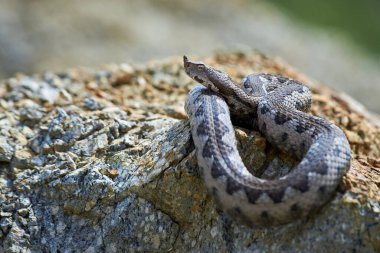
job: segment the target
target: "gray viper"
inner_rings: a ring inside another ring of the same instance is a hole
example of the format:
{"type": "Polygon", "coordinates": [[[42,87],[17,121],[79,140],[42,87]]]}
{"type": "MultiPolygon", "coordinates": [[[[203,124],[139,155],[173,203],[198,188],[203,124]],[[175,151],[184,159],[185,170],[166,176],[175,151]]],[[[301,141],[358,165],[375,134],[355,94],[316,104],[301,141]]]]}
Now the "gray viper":
{"type": "Polygon", "coordinates": [[[266,74],[253,74],[246,76],[240,87],[232,81],[228,74],[200,62],[190,61],[185,55],[184,66],[187,75],[202,85],[197,85],[190,92],[184,105],[190,120],[191,130],[201,175],[209,192],[220,207],[234,218],[250,226],[262,226],[284,224],[305,216],[328,201],[334,193],[342,177],[350,165],[350,146],[342,130],[328,121],[306,113],[311,104],[311,92],[307,87],[296,81],[276,75],[266,74]],[[274,180],[265,180],[254,176],[246,169],[236,148],[236,141],[230,115],[242,122],[257,128],[271,144],[297,157],[301,162],[287,175],[274,180]]]}

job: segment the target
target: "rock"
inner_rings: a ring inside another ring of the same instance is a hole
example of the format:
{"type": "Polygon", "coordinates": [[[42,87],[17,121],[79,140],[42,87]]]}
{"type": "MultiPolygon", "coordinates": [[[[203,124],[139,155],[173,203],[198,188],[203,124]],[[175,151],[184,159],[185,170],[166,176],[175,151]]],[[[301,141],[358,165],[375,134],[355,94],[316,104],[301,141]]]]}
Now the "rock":
{"type": "Polygon", "coordinates": [[[0,136],[0,161],[9,162],[12,158],[14,151],[13,147],[6,142],[8,141],[4,138],[1,138],[0,136]]]}
{"type": "MultiPolygon", "coordinates": [[[[203,60],[229,72],[237,80],[252,72],[278,73],[302,81],[311,87],[315,98],[312,108],[313,114],[330,119],[347,134],[353,153],[352,165],[331,202],[312,217],[279,227],[249,228],[234,221],[218,209],[200,179],[189,128],[183,108],[185,98],[194,82],[184,74],[180,58],[151,62],[146,65],[112,65],[96,71],[78,69],[57,75],[52,73],[31,77],[19,75],[6,81],[0,85],[4,92],[0,107],[7,109],[0,111],[1,134],[0,155],[0,252],[168,252],[352,252],[380,252],[380,131],[374,116],[360,108],[347,97],[309,79],[282,62],[257,53],[240,52],[218,54],[203,60]]],[[[285,175],[298,161],[275,149],[258,132],[236,127],[238,147],[244,162],[251,172],[264,178],[275,178],[285,175]]]]}

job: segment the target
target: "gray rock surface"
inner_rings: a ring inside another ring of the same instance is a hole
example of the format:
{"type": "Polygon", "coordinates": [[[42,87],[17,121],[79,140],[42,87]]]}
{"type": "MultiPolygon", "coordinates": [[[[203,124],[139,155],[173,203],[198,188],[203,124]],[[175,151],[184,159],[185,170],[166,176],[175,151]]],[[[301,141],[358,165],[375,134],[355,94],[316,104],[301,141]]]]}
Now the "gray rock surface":
{"type": "MultiPolygon", "coordinates": [[[[184,97],[194,83],[184,74],[179,58],[142,65],[111,65],[97,71],[75,69],[62,74],[48,73],[33,77],[21,75],[7,80],[0,85],[0,137],[0,252],[353,252],[378,252],[380,248],[380,216],[379,193],[380,172],[379,149],[379,128],[365,120],[365,126],[360,125],[364,119],[336,95],[316,84],[310,83],[316,98],[312,113],[329,118],[334,112],[334,120],[348,134],[354,153],[353,165],[333,200],[312,217],[279,227],[261,228],[249,228],[237,223],[219,211],[205,189],[199,176],[188,124],[183,109],[184,97]],[[335,107],[328,103],[338,103],[335,107]]],[[[247,167],[252,168],[252,172],[266,178],[274,178],[288,172],[296,161],[270,146],[259,133],[236,127],[239,150],[247,167]]],[[[229,53],[215,56],[205,60],[223,66],[237,79],[253,71],[277,72],[304,81],[305,77],[300,76],[289,67],[259,54],[245,53],[229,53]]]]}

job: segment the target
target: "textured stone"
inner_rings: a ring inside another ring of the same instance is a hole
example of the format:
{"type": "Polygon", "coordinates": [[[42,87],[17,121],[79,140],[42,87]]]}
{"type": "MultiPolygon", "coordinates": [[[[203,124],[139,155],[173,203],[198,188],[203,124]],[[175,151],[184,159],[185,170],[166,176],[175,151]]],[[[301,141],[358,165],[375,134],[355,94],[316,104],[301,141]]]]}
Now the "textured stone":
{"type": "MultiPolygon", "coordinates": [[[[312,217],[279,227],[260,228],[248,228],[232,220],[218,209],[200,179],[189,128],[183,108],[185,96],[194,83],[183,72],[180,58],[151,62],[145,65],[111,65],[100,70],[74,70],[58,75],[52,73],[31,77],[19,75],[0,84],[5,93],[0,102],[1,145],[0,150],[0,252],[169,252],[371,252],[380,251],[380,159],[380,130],[373,119],[358,111],[345,98],[323,86],[312,82],[283,63],[259,54],[241,52],[234,53],[218,54],[205,60],[209,63],[229,71],[234,78],[241,77],[253,72],[279,73],[309,84],[315,97],[311,113],[329,119],[342,128],[349,137],[354,159],[334,199],[312,217]]],[[[271,146],[260,133],[236,127],[237,145],[245,164],[254,174],[264,178],[277,178],[287,174],[298,161],[271,146]]]]}

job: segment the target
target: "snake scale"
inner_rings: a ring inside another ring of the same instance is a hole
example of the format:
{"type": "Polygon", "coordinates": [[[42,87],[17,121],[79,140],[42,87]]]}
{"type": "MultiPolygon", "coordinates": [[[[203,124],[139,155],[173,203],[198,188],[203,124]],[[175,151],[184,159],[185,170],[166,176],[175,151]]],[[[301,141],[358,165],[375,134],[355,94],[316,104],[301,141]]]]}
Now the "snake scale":
{"type": "Polygon", "coordinates": [[[220,208],[234,218],[250,226],[263,226],[284,224],[306,216],[328,201],[334,193],[342,177],[350,165],[351,150],[343,131],[328,121],[306,113],[311,104],[311,92],[307,87],[296,81],[278,75],[266,74],[252,74],[247,76],[238,87],[226,73],[200,62],[191,61],[184,55],[184,67],[187,75],[202,85],[195,86],[190,92],[185,103],[185,108],[190,120],[191,131],[201,175],[209,192],[220,208]],[[287,175],[273,180],[260,179],[251,174],[244,165],[236,147],[236,140],[231,117],[250,124],[261,132],[271,144],[299,159],[298,165],[287,175]]]}

